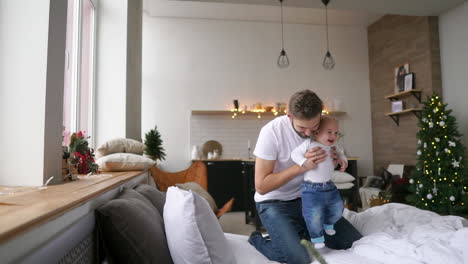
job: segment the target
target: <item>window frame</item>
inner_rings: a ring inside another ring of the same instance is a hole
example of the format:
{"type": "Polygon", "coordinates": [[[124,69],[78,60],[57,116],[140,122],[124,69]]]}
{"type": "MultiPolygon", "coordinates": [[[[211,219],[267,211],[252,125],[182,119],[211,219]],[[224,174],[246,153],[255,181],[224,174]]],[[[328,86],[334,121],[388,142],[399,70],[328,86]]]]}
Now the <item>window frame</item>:
{"type": "Polygon", "coordinates": [[[83,99],[86,99],[88,103],[87,129],[86,134],[91,137],[88,141],[91,147],[94,147],[96,131],[95,117],[96,73],[96,55],[97,17],[97,0],[75,0],[73,8],[72,35],[72,49],[67,52],[67,67],[71,71],[70,84],[70,128],[70,133],[80,130],[81,110],[80,106],[83,99]],[[82,60],[83,38],[83,1],[89,1],[92,9],[92,13],[90,17],[89,53],[88,84],[88,98],[81,98],[82,78],[82,60]]]}

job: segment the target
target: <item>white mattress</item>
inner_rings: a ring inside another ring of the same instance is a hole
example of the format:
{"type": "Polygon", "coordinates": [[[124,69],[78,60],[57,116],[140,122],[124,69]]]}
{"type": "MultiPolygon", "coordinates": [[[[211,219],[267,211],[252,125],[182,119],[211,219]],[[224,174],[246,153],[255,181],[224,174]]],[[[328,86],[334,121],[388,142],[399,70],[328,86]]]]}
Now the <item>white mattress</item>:
{"type": "MultiPolygon", "coordinates": [[[[403,204],[391,203],[381,206],[373,207],[363,212],[357,213],[345,209],[344,216],[365,236],[353,244],[352,248],[345,250],[330,250],[323,254],[329,264],[430,264],[468,264],[468,227],[463,226],[464,219],[456,216],[440,216],[434,213],[403,204]]],[[[270,261],[249,244],[246,236],[225,233],[226,238],[236,257],[237,263],[248,264],[279,263],[270,261]]],[[[313,264],[319,264],[316,260],[313,264]]]]}

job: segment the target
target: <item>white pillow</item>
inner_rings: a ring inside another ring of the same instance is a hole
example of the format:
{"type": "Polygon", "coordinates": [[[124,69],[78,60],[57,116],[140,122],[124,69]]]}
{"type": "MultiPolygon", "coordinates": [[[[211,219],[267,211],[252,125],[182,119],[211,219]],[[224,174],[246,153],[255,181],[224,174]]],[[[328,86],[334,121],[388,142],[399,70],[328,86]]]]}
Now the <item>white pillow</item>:
{"type": "Polygon", "coordinates": [[[188,182],[184,183],[180,183],[175,185],[175,186],[180,188],[181,189],[189,191],[190,190],[194,192],[202,197],[207,200],[207,201],[214,213],[217,213],[219,210],[213,197],[197,183],[195,182],[188,182]]]}
{"type": "Polygon", "coordinates": [[[332,181],[335,183],[342,183],[351,182],[355,180],[355,178],[351,175],[345,172],[343,172],[335,170],[333,173],[332,177],[332,181]]]}
{"type": "Polygon", "coordinates": [[[105,156],[98,159],[96,161],[101,171],[135,171],[144,170],[148,169],[156,163],[155,161],[146,157],[139,155],[128,153],[115,153],[110,155],[105,156]]]}
{"type": "Polygon", "coordinates": [[[95,154],[96,158],[100,158],[107,155],[115,153],[130,153],[142,155],[143,154],[145,145],[143,143],[136,140],[125,138],[119,138],[111,140],[106,142],[97,148],[95,154]]]}
{"type": "Polygon", "coordinates": [[[169,187],[166,194],[166,201],[164,207],[163,214],[168,245],[174,264],[205,263],[219,263],[234,264],[236,261],[233,253],[229,246],[219,223],[212,211],[206,200],[193,192],[182,190],[176,187],[169,187]]]}
{"type": "Polygon", "coordinates": [[[339,189],[349,189],[353,187],[354,185],[355,184],[351,182],[348,182],[344,183],[335,183],[335,184],[338,190],[339,189]]]}

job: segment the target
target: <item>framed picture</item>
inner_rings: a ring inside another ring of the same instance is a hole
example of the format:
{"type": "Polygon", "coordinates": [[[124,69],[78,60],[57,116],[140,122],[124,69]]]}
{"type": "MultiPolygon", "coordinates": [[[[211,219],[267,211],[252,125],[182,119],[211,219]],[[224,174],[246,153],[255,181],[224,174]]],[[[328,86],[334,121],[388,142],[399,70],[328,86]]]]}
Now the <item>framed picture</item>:
{"type": "Polygon", "coordinates": [[[404,91],[408,91],[414,89],[414,73],[409,73],[404,76],[404,91]]]}
{"type": "Polygon", "coordinates": [[[393,101],[392,104],[392,112],[399,112],[403,111],[403,101],[393,101]]]}
{"type": "Polygon", "coordinates": [[[396,93],[403,92],[405,89],[405,77],[409,72],[409,63],[407,63],[398,66],[394,68],[394,86],[395,84],[394,92],[396,93]]]}

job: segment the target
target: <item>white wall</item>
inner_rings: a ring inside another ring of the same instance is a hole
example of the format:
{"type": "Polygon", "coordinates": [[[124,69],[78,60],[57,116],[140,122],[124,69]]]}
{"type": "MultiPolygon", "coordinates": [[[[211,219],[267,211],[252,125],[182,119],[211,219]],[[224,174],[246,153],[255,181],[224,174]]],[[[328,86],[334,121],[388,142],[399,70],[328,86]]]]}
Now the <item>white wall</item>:
{"type": "Polygon", "coordinates": [[[448,103],[448,107],[453,110],[453,114],[457,119],[460,131],[464,136],[463,140],[465,147],[468,147],[468,119],[465,117],[468,112],[468,106],[467,102],[468,96],[468,77],[467,73],[468,63],[468,2],[443,14],[439,18],[440,45],[442,77],[443,97],[445,102],[448,103]]]}
{"type": "Polygon", "coordinates": [[[65,35],[63,29],[64,20],[66,16],[66,5],[63,1],[47,0],[19,0],[17,1],[0,1],[0,8],[0,144],[1,148],[0,157],[0,185],[43,185],[43,179],[61,173],[61,115],[63,100],[63,73],[65,42],[65,35]]]}
{"type": "MultiPolygon", "coordinates": [[[[278,101],[287,102],[292,93],[307,88],[315,91],[323,98],[337,98],[342,100],[344,109],[347,113],[342,122],[342,127],[345,134],[345,144],[349,155],[360,157],[359,166],[359,174],[365,175],[372,172],[371,127],[367,40],[367,33],[364,27],[335,26],[330,28],[330,40],[331,50],[337,61],[337,67],[332,71],[325,71],[321,65],[325,49],[325,32],[323,26],[299,24],[285,24],[285,47],[292,65],[287,69],[280,69],[275,65],[281,47],[280,24],[265,22],[164,18],[157,18],[143,15],[143,70],[142,133],[157,125],[162,135],[167,156],[166,161],[162,163],[163,168],[172,171],[183,169],[190,163],[190,110],[226,110],[232,107],[232,99],[238,99],[241,105],[259,102],[272,105],[278,101]]],[[[238,144],[246,144],[244,140],[238,144]]]]}

